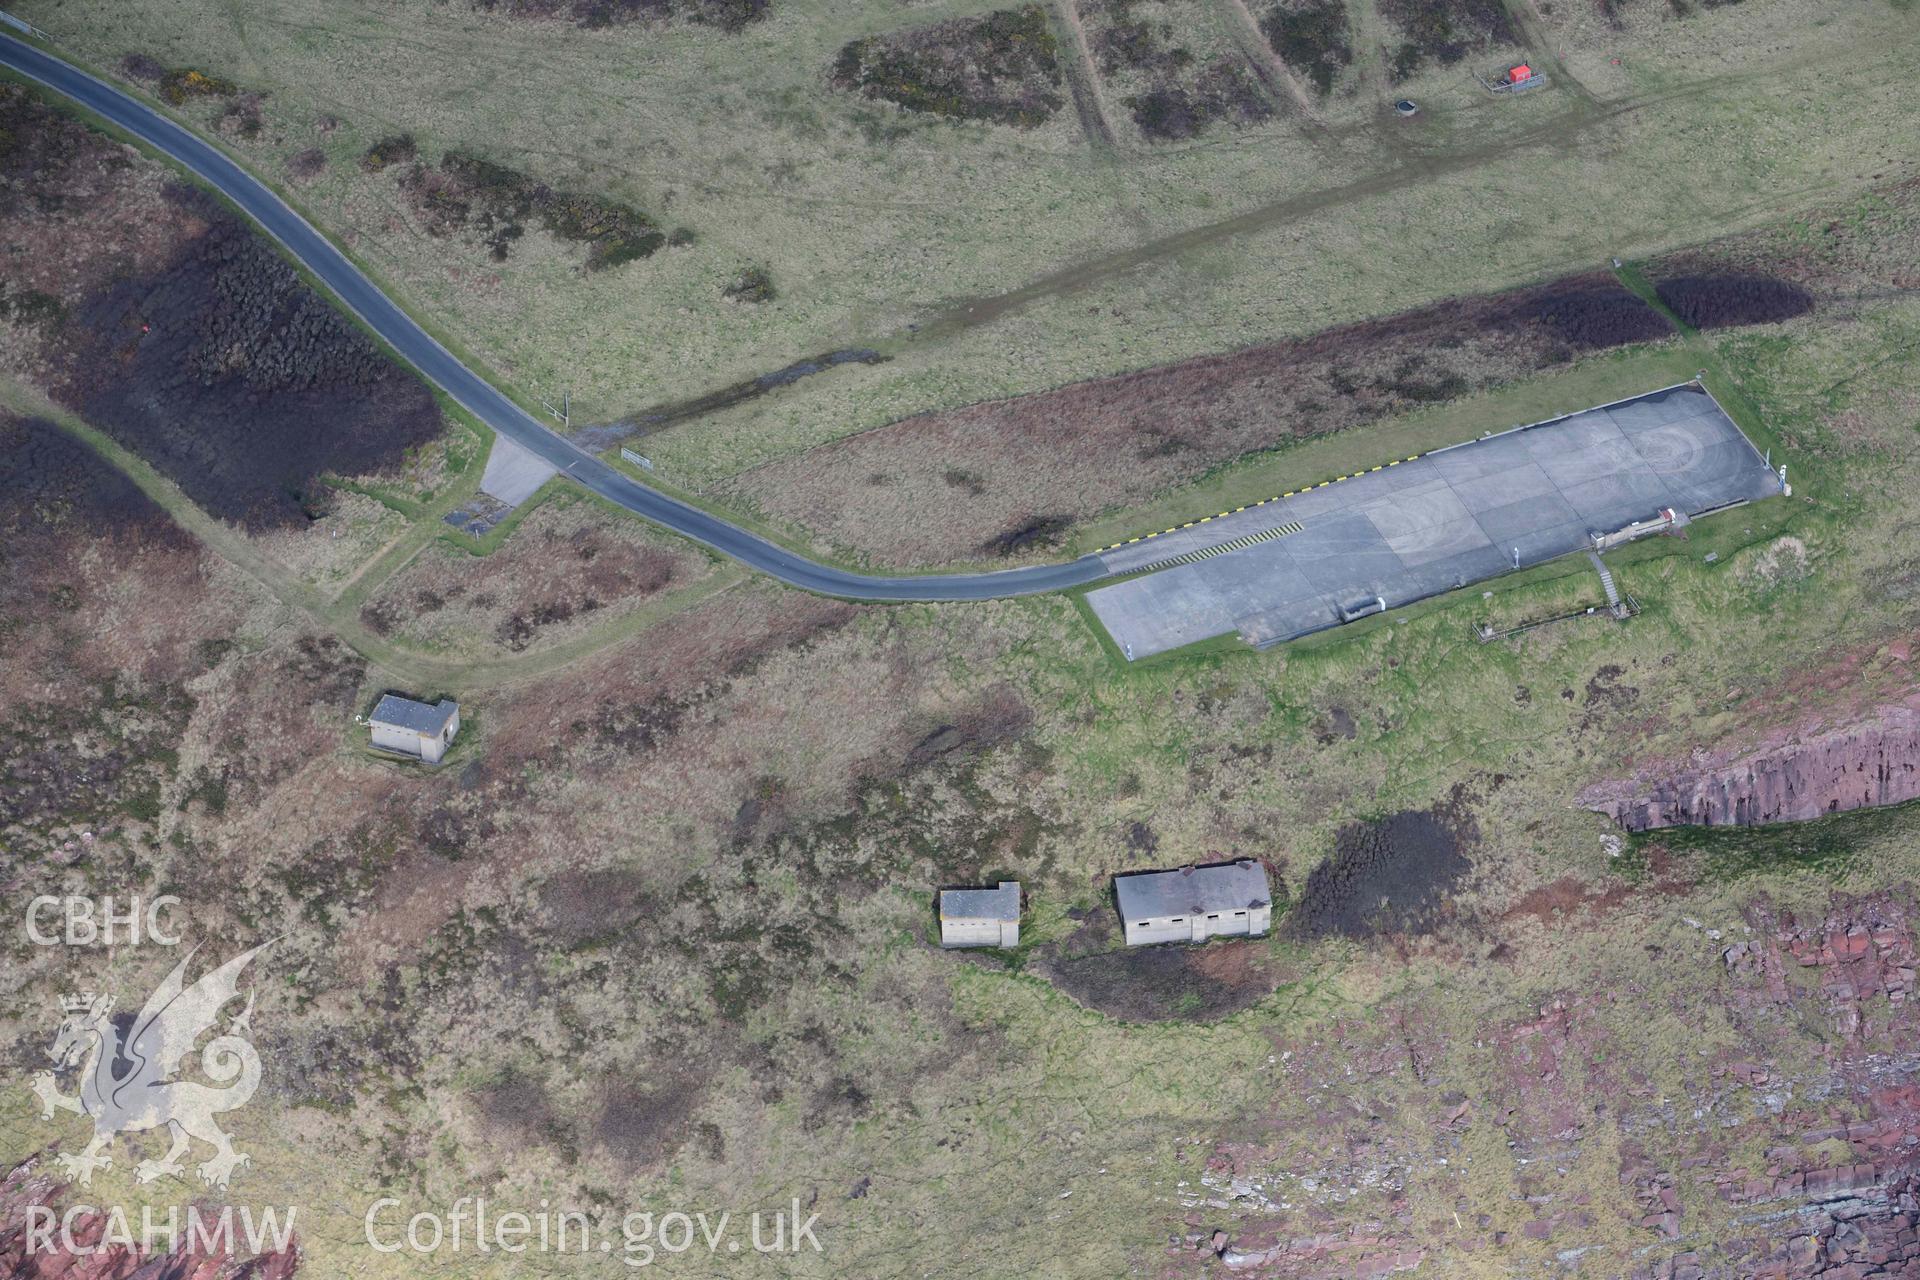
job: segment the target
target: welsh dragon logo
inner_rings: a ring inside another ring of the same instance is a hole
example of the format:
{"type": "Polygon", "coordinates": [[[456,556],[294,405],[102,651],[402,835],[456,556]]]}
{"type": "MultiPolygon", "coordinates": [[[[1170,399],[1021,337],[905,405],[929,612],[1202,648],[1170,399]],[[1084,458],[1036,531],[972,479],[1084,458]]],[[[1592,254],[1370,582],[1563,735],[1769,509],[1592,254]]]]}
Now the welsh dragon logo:
{"type": "Polygon", "coordinates": [[[216,1148],[213,1155],[196,1169],[200,1179],[211,1186],[226,1187],[235,1168],[250,1162],[215,1121],[216,1115],[242,1107],[255,1093],[261,1077],[260,1059],[248,1038],[254,997],[250,991],[245,1009],[198,1051],[201,1072],[223,1088],[175,1078],[203,1035],[214,1027],[224,1006],[236,997],[239,975],[269,943],[245,952],[186,987],[184,977],[192,952],[180,962],[124,1027],[112,1019],[113,997],[92,992],[61,998],[64,1020],[49,1051],[57,1070],[40,1072],[32,1081],[45,1119],[62,1110],[91,1117],[94,1137],[81,1153],[60,1153],[56,1163],[71,1180],[87,1186],[96,1170],[111,1168],[113,1158],[104,1152],[119,1134],[168,1128],[172,1145],[162,1158],[141,1160],[135,1171],[140,1182],[185,1174],[180,1161],[195,1138],[216,1148]],[[79,1065],[79,1088],[75,1096],[59,1094],[55,1074],[79,1065]]]}

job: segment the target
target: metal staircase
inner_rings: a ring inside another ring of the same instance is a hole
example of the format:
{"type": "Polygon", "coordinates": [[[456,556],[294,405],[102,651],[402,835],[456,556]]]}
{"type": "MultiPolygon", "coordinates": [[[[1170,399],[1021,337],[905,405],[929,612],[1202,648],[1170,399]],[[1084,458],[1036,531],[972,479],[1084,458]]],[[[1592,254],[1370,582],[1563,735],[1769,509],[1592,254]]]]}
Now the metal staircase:
{"type": "Polygon", "coordinates": [[[1588,555],[1598,574],[1606,596],[1610,612],[1617,618],[1626,616],[1626,611],[1612,575],[1597,552],[1589,551],[1588,555]]]}

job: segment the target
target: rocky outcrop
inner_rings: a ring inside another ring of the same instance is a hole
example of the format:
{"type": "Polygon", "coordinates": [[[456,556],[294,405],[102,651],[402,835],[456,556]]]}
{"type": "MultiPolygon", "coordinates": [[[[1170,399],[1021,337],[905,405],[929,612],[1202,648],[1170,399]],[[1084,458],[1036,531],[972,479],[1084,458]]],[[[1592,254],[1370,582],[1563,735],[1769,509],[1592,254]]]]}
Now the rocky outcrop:
{"type": "Polygon", "coordinates": [[[1920,1280],[1920,1011],[1915,972],[1920,949],[1920,896],[1907,884],[1782,903],[1761,895],[1709,925],[1683,916],[1693,933],[1652,945],[1681,979],[1580,983],[1521,1008],[1502,1008],[1468,1024],[1401,1009],[1278,1035],[1268,1060],[1276,1108],[1197,1152],[1175,1146],[1185,1225],[1150,1272],[1157,1280],[1388,1280],[1407,1275],[1616,1276],[1626,1280],[1920,1280]],[[1649,1014],[1674,1020],[1650,1058],[1644,1046],[1649,1014]],[[1589,1176],[1612,1159],[1613,1186],[1589,1176]],[[1713,1042],[1678,1028],[1717,1026],[1713,1042]]]}
{"type": "Polygon", "coordinates": [[[1598,783],[1580,794],[1580,804],[1608,815],[1628,830],[1639,831],[1679,825],[1742,826],[1805,820],[1827,814],[1920,799],[1920,709],[1910,705],[1885,706],[1844,727],[1776,736],[1751,752],[1714,754],[1698,751],[1688,765],[1644,770],[1631,779],[1598,783]]]}

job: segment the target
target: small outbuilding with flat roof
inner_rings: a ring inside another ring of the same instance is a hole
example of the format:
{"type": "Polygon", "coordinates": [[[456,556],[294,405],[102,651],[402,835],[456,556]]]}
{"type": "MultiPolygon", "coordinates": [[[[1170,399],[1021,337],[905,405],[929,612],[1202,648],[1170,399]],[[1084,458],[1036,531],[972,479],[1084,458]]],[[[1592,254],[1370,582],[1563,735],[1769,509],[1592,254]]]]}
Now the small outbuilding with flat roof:
{"type": "Polygon", "coordinates": [[[941,890],[939,903],[941,946],[949,948],[976,947],[1016,947],[1019,941],[1020,887],[1019,882],[1003,881],[994,888],[958,888],[941,890]]]}
{"type": "Polygon", "coordinates": [[[457,702],[445,698],[437,704],[429,704],[390,693],[382,697],[368,721],[373,747],[417,757],[429,763],[439,763],[461,725],[457,702]]]}
{"type": "Polygon", "coordinates": [[[1250,858],[1229,863],[1116,876],[1115,887],[1127,945],[1136,946],[1172,942],[1202,942],[1214,936],[1256,936],[1266,933],[1271,923],[1270,891],[1265,867],[1250,858]]]}

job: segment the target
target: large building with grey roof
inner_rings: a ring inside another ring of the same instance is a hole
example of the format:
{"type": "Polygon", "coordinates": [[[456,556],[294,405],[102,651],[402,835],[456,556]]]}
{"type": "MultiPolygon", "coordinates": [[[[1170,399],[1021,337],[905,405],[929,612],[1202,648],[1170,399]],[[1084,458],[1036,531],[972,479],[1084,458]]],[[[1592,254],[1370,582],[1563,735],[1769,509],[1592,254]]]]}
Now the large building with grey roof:
{"type": "Polygon", "coordinates": [[[1252,859],[1243,859],[1230,863],[1116,876],[1115,887],[1127,945],[1134,946],[1173,942],[1202,942],[1214,936],[1257,936],[1267,932],[1271,923],[1270,887],[1264,867],[1252,859]]]}

